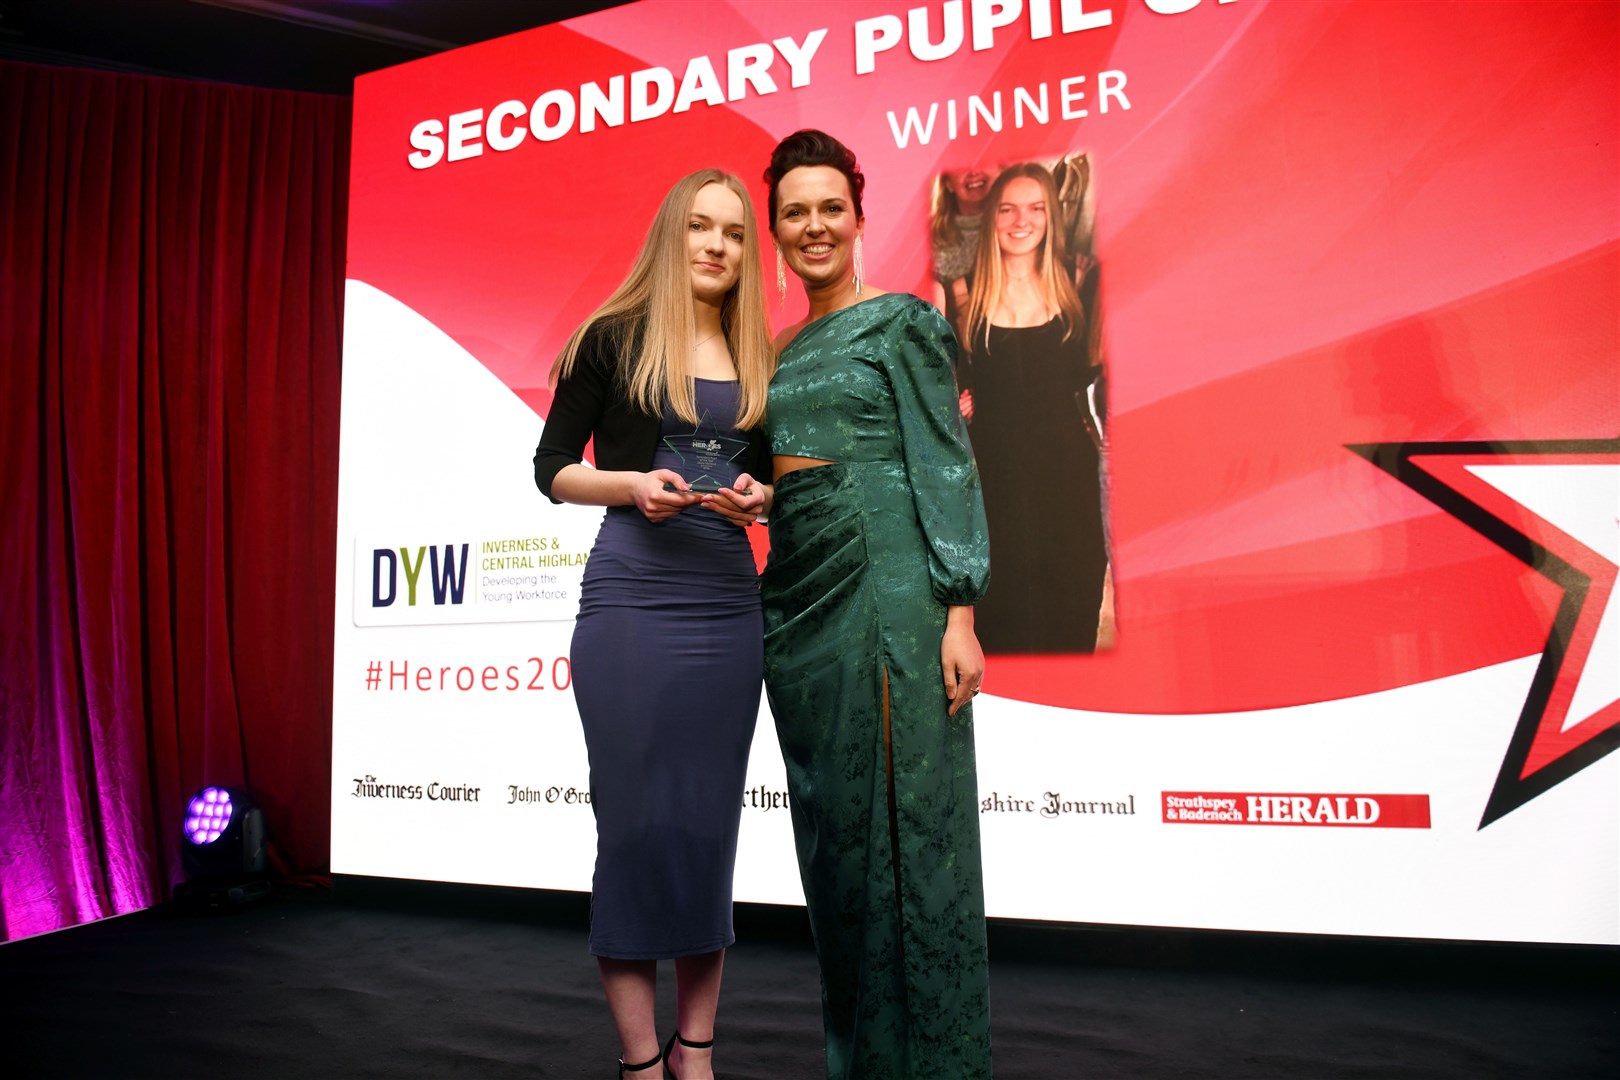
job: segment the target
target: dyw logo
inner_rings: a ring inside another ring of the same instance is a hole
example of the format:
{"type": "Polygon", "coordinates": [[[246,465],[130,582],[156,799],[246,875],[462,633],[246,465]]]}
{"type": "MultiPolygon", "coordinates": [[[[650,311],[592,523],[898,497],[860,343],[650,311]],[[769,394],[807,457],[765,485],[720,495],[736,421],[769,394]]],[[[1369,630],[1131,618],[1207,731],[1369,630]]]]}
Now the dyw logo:
{"type": "Polygon", "coordinates": [[[371,601],[374,609],[393,605],[398,597],[398,578],[402,564],[406,587],[406,605],[413,607],[418,603],[418,584],[426,561],[434,604],[441,606],[447,603],[462,605],[464,598],[469,544],[460,544],[459,564],[455,560],[455,545],[443,545],[443,558],[438,547],[419,546],[415,549],[414,562],[410,549],[403,547],[396,553],[393,549],[379,548],[373,550],[372,592],[371,601]]]}

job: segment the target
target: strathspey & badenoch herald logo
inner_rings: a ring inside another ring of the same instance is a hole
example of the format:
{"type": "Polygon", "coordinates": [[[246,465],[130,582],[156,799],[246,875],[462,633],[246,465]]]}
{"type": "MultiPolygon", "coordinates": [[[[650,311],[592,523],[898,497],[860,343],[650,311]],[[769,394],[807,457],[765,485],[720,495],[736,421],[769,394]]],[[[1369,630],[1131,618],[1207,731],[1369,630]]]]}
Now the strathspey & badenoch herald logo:
{"type": "Polygon", "coordinates": [[[1431,828],[1429,795],[1393,794],[1200,792],[1161,792],[1163,822],[1177,824],[1205,824],[1385,828],[1431,828]]]}

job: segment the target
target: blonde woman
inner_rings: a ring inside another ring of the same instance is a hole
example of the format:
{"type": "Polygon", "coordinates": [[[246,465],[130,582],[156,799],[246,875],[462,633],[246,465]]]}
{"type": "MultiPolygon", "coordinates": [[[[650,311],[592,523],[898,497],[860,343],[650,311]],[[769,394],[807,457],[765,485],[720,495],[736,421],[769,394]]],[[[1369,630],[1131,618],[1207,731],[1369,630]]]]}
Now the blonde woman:
{"type": "Polygon", "coordinates": [[[620,1076],[710,1078],[713,1032],[725,950],[732,942],[732,885],[744,778],[762,687],[762,618],[755,566],[744,529],[765,509],[771,465],[761,426],[773,364],[760,280],[759,235],[745,187],[728,173],[706,169],[683,178],[667,193],[628,279],[574,333],[555,365],[556,394],[535,457],[535,482],[552,501],[608,507],[587,565],[571,652],[573,685],[587,746],[598,839],[589,941],[621,1042],[620,1076]],[[657,960],[673,959],[677,989],[677,1029],[661,1052],[654,1017],[657,960]],[[595,469],[582,464],[583,447],[594,438],[595,469]]]}
{"type": "Polygon", "coordinates": [[[976,609],[976,627],[986,652],[1004,654],[1089,653],[1096,649],[1108,562],[1104,539],[1098,445],[1087,429],[1096,412],[1090,389],[1095,379],[1087,320],[1065,244],[1058,192],[1050,170],[1036,162],[1008,166],[990,187],[973,275],[963,283],[967,299],[960,323],[966,358],[959,374],[983,486],[986,514],[996,541],[996,585],[976,609]]]}

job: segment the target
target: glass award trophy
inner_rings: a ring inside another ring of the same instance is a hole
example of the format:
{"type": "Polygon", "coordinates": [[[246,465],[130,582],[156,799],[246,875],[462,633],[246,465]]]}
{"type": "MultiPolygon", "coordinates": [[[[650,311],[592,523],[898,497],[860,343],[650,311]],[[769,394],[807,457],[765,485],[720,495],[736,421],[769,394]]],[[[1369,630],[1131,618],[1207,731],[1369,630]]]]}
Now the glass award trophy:
{"type": "MultiPolygon", "coordinates": [[[[747,449],[748,443],[744,440],[717,435],[705,412],[691,435],[668,436],[662,440],[680,461],[675,467],[694,493],[714,493],[732,484],[739,473],[734,460],[747,449]]],[[[666,483],[665,490],[678,490],[671,484],[666,483]]]]}

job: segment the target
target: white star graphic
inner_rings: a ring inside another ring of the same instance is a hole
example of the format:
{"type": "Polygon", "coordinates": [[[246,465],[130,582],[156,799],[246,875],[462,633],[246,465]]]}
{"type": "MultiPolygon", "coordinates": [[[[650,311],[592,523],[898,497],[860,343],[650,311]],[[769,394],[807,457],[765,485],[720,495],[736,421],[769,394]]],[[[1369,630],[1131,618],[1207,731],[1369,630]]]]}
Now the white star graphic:
{"type": "MultiPolygon", "coordinates": [[[[1620,465],[1594,464],[1527,463],[1468,466],[1468,471],[1609,563],[1620,567],[1620,465]]],[[[1567,731],[1620,698],[1620,596],[1620,588],[1609,593],[1586,664],[1581,672],[1561,730],[1567,731]]]]}

